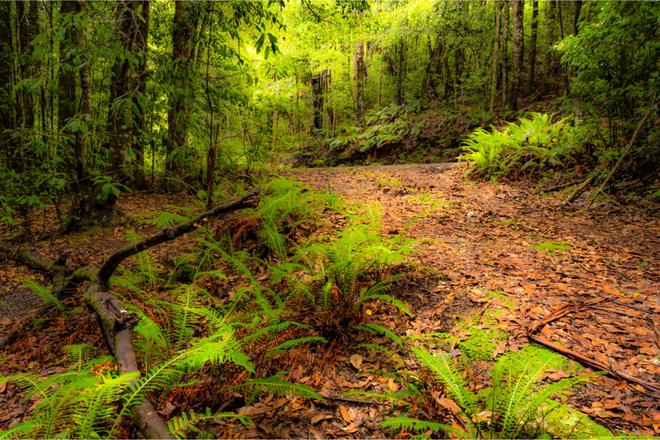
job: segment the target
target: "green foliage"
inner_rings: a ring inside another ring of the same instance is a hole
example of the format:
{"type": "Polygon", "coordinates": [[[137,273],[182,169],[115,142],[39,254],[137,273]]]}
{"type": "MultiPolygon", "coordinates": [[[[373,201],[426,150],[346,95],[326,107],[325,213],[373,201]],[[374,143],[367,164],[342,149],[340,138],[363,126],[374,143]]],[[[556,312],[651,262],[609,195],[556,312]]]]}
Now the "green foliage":
{"type": "Polygon", "coordinates": [[[506,339],[507,335],[504,333],[487,329],[483,329],[478,327],[473,327],[468,330],[470,333],[470,337],[466,340],[459,343],[459,347],[469,360],[491,360],[499,342],[506,339]]]}
{"type": "Polygon", "coordinates": [[[581,382],[593,378],[594,374],[571,377],[548,383],[545,382],[547,372],[563,367],[566,361],[560,355],[540,347],[530,345],[517,352],[510,352],[500,357],[492,370],[492,387],[477,394],[469,390],[461,372],[457,369],[451,356],[444,352],[434,355],[420,348],[413,348],[413,351],[423,365],[432,371],[437,379],[444,384],[450,396],[456,401],[463,412],[465,431],[459,432],[454,428],[448,430],[441,425],[427,425],[414,419],[400,418],[386,420],[383,426],[398,429],[406,429],[414,431],[441,430],[469,438],[513,438],[528,437],[535,433],[531,425],[537,418],[542,419],[549,409],[556,407],[556,403],[549,398],[557,396],[581,382]],[[489,422],[481,419],[476,415],[485,410],[491,413],[489,422]]]}
{"type": "Polygon", "coordinates": [[[473,166],[471,172],[484,177],[489,177],[527,172],[532,173],[568,165],[574,155],[579,151],[574,138],[571,127],[567,125],[566,118],[553,123],[550,116],[546,114],[532,113],[529,118],[521,117],[518,123],[508,123],[504,129],[499,130],[493,126],[490,131],[480,128],[471,133],[463,144],[464,154],[458,158],[470,162],[473,166]]]}
{"type": "Polygon", "coordinates": [[[281,371],[273,376],[266,378],[248,380],[237,388],[248,392],[248,404],[251,404],[258,393],[265,392],[275,395],[296,396],[309,399],[323,400],[323,397],[317,392],[308,386],[303,384],[295,384],[281,379],[289,373],[286,371],[281,371]]]}
{"type": "Polygon", "coordinates": [[[558,252],[567,251],[572,249],[572,245],[569,243],[561,241],[554,242],[552,241],[544,241],[546,242],[541,242],[534,245],[533,246],[534,249],[540,252],[543,252],[552,255],[556,254],[558,252]]]}
{"type": "Polygon", "coordinates": [[[60,311],[64,311],[65,307],[63,303],[54,295],[50,291],[50,290],[42,286],[38,283],[31,280],[25,279],[20,280],[44,301],[45,303],[55,307],[60,311]]]}
{"type": "Polygon", "coordinates": [[[444,424],[407,417],[400,416],[402,417],[395,417],[387,419],[381,423],[381,428],[396,430],[404,430],[416,432],[426,432],[424,431],[438,432],[442,431],[447,432],[453,432],[457,431],[454,427],[444,424]]]}
{"type": "Polygon", "coordinates": [[[391,304],[407,315],[411,316],[411,312],[403,301],[386,293],[396,277],[382,277],[382,271],[393,264],[402,262],[410,249],[407,243],[399,237],[387,241],[381,236],[378,215],[373,209],[369,209],[363,221],[357,219],[342,231],[338,238],[328,243],[314,243],[298,249],[298,257],[309,266],[311,272],[316,274],[312,277],[316,285],[316,294],[308,297],[317,311],[317,324],[329,334],[340,333],[363,322],[362,306],[369,301],[386,302],[391,304]]]}
{"type": "Polygon", "coordinates": [[[212,413],[210,409],[206,408],[204,414],[195,412],[183,413],[170,419],[167,424],[169,431],[177,437],[181,439],[190,438],[188,433],[192,432],[196,434],[203,434],[198,426],[204,422],[225,419],[234,419],[247,426],[251,425],[252,421],[249,417],[231,412],[226,412],[212,413]]]}
{"type": "Polygon", "coordinates": [[[0,383],[13,383],[24,389],[28,398],[38,398],[39,402],[32,411],[32,416],[27,420],[0,434],[0,438],[26,437],[37,438],[72,437],[77,438],[100,438],[112,436],[111,423],[116,413],[115,407],[121,400],[129,388],[131,381],[136,380],[137,374],[127,374],[114,377],[106,375],[95,375],[92,370],[95,363],[91,362],[81,369],[53,375],[44,378],[36,375],[22,373],[0,378],[0,383]]]}

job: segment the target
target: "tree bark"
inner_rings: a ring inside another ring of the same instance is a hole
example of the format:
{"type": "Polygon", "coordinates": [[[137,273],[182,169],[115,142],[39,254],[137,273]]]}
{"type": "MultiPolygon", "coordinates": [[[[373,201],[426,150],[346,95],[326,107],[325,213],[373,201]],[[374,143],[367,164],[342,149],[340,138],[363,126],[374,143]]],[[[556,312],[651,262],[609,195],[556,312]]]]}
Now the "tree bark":
{"type": "MultiPolygon", "coordinates": [[[[34,1],[16,1],[17,21],[16,25],[18,36],[17,41],[18,45],[19,67],[20,78],[24,80],[33,76],[35,72],[34,65],[32,58],[31,42],[37,35],[39,31],[38,20],[38,2],[34,1]]],[[[32,128],[34,124],[34,98],[32,92],[27,91],[24,86],[17,91],[19,104],[18,109],[18,126],[24,131],[32,128]]],[[[23,139],[26,135],[22,134],[19,138],[23,139]]]]}
{"type": "MultiPolygon", "coordinates": [[[[74,24],[75,20],[67,19],[69,26],[65,29],[64,38],[60,46],[61,50],[60,66],[58,72],[58,113],[57,124],[58,130],[63,137],[63,143],[66,147],[65,154],[67,166],[70,170],[76,170],[76,178],[72,185],[75,191],[79,190],[82,177],[84,173],[84,140],[77,135],[83,136],[80,130],[72,130],[69,125],[78,113],[77,100],[76,72],[79,67],[73,64],[77,54],[82,53],[81,40],[81,28],[74,24]]],[[[61,2],[60,13],[62,17],[74,16],[82,12],[82,4],[79,0],[61,2]]],[[[89,105],[89,93],[85,105],[89,105]]],[[[84,83],[85,87],[89,88],[89,83],[84,83]]]]}
{"type": "Polygon", "coordinates": [[[512,0],[512,7],[513,28],[512,43],[512,77],[510,83],[510,91],[508,97],[508,108],[515,111],[519,108],[517,103],[521,88],[522,76],[522,71],[524,63],[523,19],[524,4],[524,0],[512,0]]]}
{"type": "Polygon", "coordinates": [[[498,80],[500,43],[501,23],[501,19],[502,3],[498,1],[495,7],[495,28],[494,43],[491,64],[491,90],[489,107],[491,114],[494,114],[496,99],[498,92],[497,86],[498,80]]]}
{"type": "Polygon", "coordinates": [[[538,0],[533,0],[532,5],[532,15],[531,28],[529,64],[527,83],[527,94],[532,94],[534,91],[536,68],[537,43],[538,29],[538,0]]]}
{"type": "Polygon", "coordinates": [[[510,76],[509,73],[511,68],[509,56],[508,45],[510,27],[509,0],[503,0],[503,32],[501,48],[502,48],[502,75],[501,73],[502,82],[501,86],[502,92],[502,103],[507,106],[508,98],[510,76]]]}
{"type": "Polygon", "coordinates": [[[323,71],[313,75],[312,78],[312,85],[313,125],[313,129],[317,130],[323,128],[324,99],[323,80],[323,71]]]}
{"type": "Polygon", "coordinates": [[[12,168],[13,164],[10,137],[10,131],[14,128],[13,123],[12,112],[14,108],[14,103],[12,90],[13,78],[12,74],[13,42],[11,27],[11,23],[10,2],[0,2],[0,151],[3,155],[7,167],[12,168]]]}
{"type": "Polygon", "coordinates": [[[553,47],[556,41],[556,27],[555,23],[557,14],[557,5],[555,0],[550,0],[549,4],[547,8],[547,13],[545,18],[546,34],[547,41],[545,45],[546,49],[545,53],[543,77],[541,89],[541,95],[545,96],[549,93],[552,74],[555,69],[556,59],[553,47]]]}
{"type": "Polygon", "coordinates": [[[109,171],[114,180],[127,184],[132,182],[135,164],[130,155],[130,151],[133,145],[134,125],[132,103],[136,92],[133,77],[135,73],[128,56],[135,53],[135,46],[139,29],[138,7],[141,2],[137,0],[118,0],[116,6],[119,45],[123,52],[116,60],[113,70],[110,93],[110,109],[108,113],[108,126],[110,130],[108,139],[109,159],[109,171]]]}
{"type": "Polygon", "coordinates": [[[179,176],[183,175],[183,156],[187,153],[188,133],[190,118],[190,102],[193,94],[191,85],[193,61],[192,57],[193,35],[196,28],[195,13],[195,6],[193,2],[180,0],[175,2],[175,9],[172,38],[173,42],[172,61],[173,65],[172,78],[172,90],[169,96],[167,156],[166,165],[167,171],[179,176]]]}
{"type": "Polygon", "coordinates": [[[356,43],[354,56],[355,62],[354,75],[356,86],[356,93],[355,100],[357,121],[360,126],[364,126],[365,108],[365,100],[364,95],[366,79],[366,69],[364,49],[364,42],[361,41],[356,43]]]}
{"type": "Polygon", "coordinates": [[[133,140],[132,148],[135,153],[135,162],[133,167],[132,180],[133,186],[137,188],[146,188],[146,182],[144,168],[144,146],[146,142],[145,132],[147,108],[146,87],[149,74],[147,65],[148,51],[149,17],[150,19],[150,1],[147,0],[140,3],[139,10],[139,19],[137,25],[137,29],[135,45],[135,52],[139,60],[136,73],[133,77],[135,93],[132,98],[134,111],[134,118],[132,138],[133,140]]]}

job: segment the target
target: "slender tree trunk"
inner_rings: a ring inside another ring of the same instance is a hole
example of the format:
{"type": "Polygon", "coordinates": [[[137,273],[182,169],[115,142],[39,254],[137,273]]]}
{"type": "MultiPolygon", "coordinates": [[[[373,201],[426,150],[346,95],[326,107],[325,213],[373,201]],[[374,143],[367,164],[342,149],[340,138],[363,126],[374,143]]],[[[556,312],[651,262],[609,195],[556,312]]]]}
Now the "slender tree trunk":
{"type": "Polygon", "coordinates": [[[573,29],[573,34],[577,36],[579,30],[578,26],[581,10],[583,4],[583,0],[575,0],[574,3],[573,29]]]}
{"type": "Polygon", "coordinates": [[[324,96],[323,91],[323,83],[322,72],[312,75],[312,89],[313,123],[313,129],[318,130],[323,127],[324,96]]]}
{"type": "Polygon", "coordinates": [[[181,176],[183,172],[183,158],[187,153],[188,133],[190,118],[190,102],[192,98],[192,73],[191,69],[193,62],[192,56],[193,36],[196,26],[194,18],[195,14],[195,4],[190,1],[176,1],[172,36],[173,44],[172,60],[173,64],[172,81],[172,91],[169,97],[168,126],[168,138],[166,168],[168,171],[181,176]]]}
{"type": "Polygon", "coordinates": [[[400,38],[398,45],[398,52],[397,50],[398,58],[397,72],[396,93],[396,105],[400,106],[404,104],[404,84],[406,68],[406,46],[404,38],[400,38]]]}
{"type": "Polygon", "coordinates": [[[494,114],[496,99],[498,92],[497,85],[499,65],[500,40],[501,26],[501,17],[502,3],[498,1],[495,7],[495,27],[494,44],[491,63],[491,83],[490,104],[489,106],[491,114],[494,114]]]}
{"type": "Polygon", "coordinates": [[[356,93],[355,100],[357,121],[360,126],[364,126],[365,108],[365,100],[364,96],[366,80],[366,69],[364,47],[364,42],[361,41],[356,43],[354,56],[355,64],[354,72],[356,87],[356,93]]]}
{"type": "Polygon", "coordinates": [[[77,54],[81,49],[80,29],[72,23],[76,21],[69,18],[80,13],[82,6],[79,1],[63,1],[60,7],[60,14],[69,24],[65,30],[63,40],[60,44],[61,57],[58,72],[58,101],[57,124],[58,130],[63,137],[62,143],[65,147],[63,153],[68,170],[76,170],[76,177],[73,186],[77,192],[80,188],[80,178],[78,170],[83,168],[80,164],[83,159],[76,150],[76,133],[67,126],[77,114],[77,91],[76,82],[77,66],[73,64],[77,54]]]}
{"type": "Polygon", "coordinates": [[[502,66],[501,64],[502,72],[502,82],[501,86],[502,90],[502,103],[506,106],[508,102],[508,98],[510,77],[509,73],[511,68],[509,56],[508,45],[510,26],[509,0],[503,0],[503,22],[502,51],[502,66]]]}
{"type": "Polygon", "coordinates": [[[527,93],[531,95],[534,91],[536,68],[537,43],[538,27],[538,0],[533,0],[532,7],[532,15],[531,28],[529,66],[527,82],[527,93]]]}
{"type": "Polygon", "coordinates": [[[144,146],[146,142],[145,135],[147,106],[146,87],[149,74],[147,65],[148,51],[149,18],[150,14],[150,2],[147,0],[140,3],[138,7],[140,17],[137,24],[137,32],[135,40],[135,52],[139,59],[139,64],[134,79],[136,83],[134,87],[135,92],[133,96],[133,108],[135,109],[132,139],[133,139],[133,144],[132,148],[135,153],[135,160],[133,174],[133,186],[139,188],[143,188],[147,185],[144,170],[144,146]]]}
{"type": "Polygon", "coordinates": [[[546,32],[547,40],[545,45],[546,49],[544,63],[543,80],[542,82],[541,93],[544,97],[550,92],[550,83],[552,78],[552,74],[555,69],[555,56],[553,46],[556,41],[556,27],[557,5],[555,0],[550,0],[547,10],[546,19],[546,32]]]}
{"type": "MultiPolygon", "coordinates": [[[[28,79],[35,74],[35,64],[32,59],[32,40],[37,36],[39,31],[38,18],[38,3],[35,1],[29,1],[22,2],[16,2],[18,43],[19,67],[19,73],[22,80],[28,79]]],[[[34,100],[32,92],[28,92],[23,86],[18,92],[20,104],[18,108],[18,124],[23,131],[33,128],[34,122],[34,100]]],[[[20,137],[24,139],[24,132],[20,137]]]]}
{"type": "Polygon", "coordinates": [[[10,138],[13,128],[13,121],[11,116],[14,103],[12,93],[12,86],[13,82],[12,71],[13,47],[11,27],[11,14],[9,2],[0,2],[0,152],[3,154],[7,168],[12,168],[13,164],[10,138]]]}
{"type": "Polygon", "coordinates": [[[516,111],[518,107],[517,101],[521,90],[522,73],[524,62],[523,20],[524,0],[512,0],[513,31],[512,46],[512,78],[510,84],[510,90],[508,98],[508,107],[512,110],[516,111]]]}

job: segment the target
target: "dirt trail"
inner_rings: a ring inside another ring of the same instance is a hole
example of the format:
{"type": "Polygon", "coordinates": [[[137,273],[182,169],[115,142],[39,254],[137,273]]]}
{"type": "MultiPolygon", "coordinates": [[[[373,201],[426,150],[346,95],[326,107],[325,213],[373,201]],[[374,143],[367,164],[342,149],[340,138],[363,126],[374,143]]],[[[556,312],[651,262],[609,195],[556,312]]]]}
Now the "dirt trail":
{"type": "MultiPolygon", "coordinates": [[[[658,218],[631,218],[625,213],[596,214],[561,207],[557,200],[532,194],[518,186],[471,182],[464,178],[465,168],[430,165],[362,167],[294,170],[289,174],[317,188],[332,190],[349,203],[361,205],[376,203],[382,207],[382,229],[385,234],[402,233],[417,240],[414,258],[427,275],[427,282],[405,298],[414,308],[415,318],[405,330],[408,335],[449,330],[471,310],[474,317],[488,308],[501,308],[505,311],[497,319],[497,327],[508,332],[511,338],[497,350],[516,349],[525,342],[524,332],[531,322],[568,303],[604,296],[627,306],[614,305],[572,315],[546,327],[542,334],[552,340],[649,382],[660,384],[659,350],[656,325],[660,304],[658,300],[660,225],[658,218]]],[[[572,400],[572,404],[609,427],[649,433],[660,421],[653,400],[631,385],[608,378],[603,378],[572,400]]]]}

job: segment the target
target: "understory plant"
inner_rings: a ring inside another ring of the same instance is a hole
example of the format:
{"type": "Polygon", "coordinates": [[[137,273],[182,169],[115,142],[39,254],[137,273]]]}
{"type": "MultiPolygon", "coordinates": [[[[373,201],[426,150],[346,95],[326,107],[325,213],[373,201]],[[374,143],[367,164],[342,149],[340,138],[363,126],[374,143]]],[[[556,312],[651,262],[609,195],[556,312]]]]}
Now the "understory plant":
{"type": "MultiPolygon", "coordinates": [[[[419,433],[442,432],[463,438],[529,438],[543,435],[542,420],[547,414],[557,408],[560,404],[550,398],[566,392],[581,382],[587,381],[596,375],[588,374],[565,378],[557,381],[549,381],[547,376],[550,371],[560,369],[565,361],[561,356],[538,346],[530,345],[517,352],[510,352],[500,357],[493,367],[491,386],[476,393],[470,389],[462,373],[457,367],[453,358],[449,353],[441,352],[435,355],[421,348],[413,348],[414,353],[418,359],[444,386],[449,397],[454,400],[460,409],[460,425],[451,425],[404,416],[387,419],[381,424],[385,428],[410,431],[419,433]]],[[[589,419],[585,416],[582,420],[589,419]]]]}
{"type": "Polygon", "coordinates": [[[464,153],[458,158],[468,162],[472,165],[471,172],[477,175],[489,178],[518,173],[534,173],[568,165],[578,150],[577,137],[565,118],[552,123],[552,116],[547,114],[533,113],[526,117],[521,117],[518,122],[507,123],[503,129],[492,127],[488,130],[479,128],[472,132],[464,142],[462,148],[464,153]]]}
{"type": "Polygon", "coordinates": [[[333,338],[363,323],[365,319],[363,307],[366,303],[373,301],[389,303],[407,315],[412,315],[405,303],[388,292],[396,276],[386,275],[386,269],[394,264],[401,263],[410,250],[410,243],[401,237],[385,239],[381,236],[380,230],[379,213],[371,206],[363,219],[356,219],[340,233],[338,238],[325,243],[318,242],[299,248],[298,256],[312,274],[312,280],[303,291],[315,311],[314,320],[324,336],[333,338]]]}

